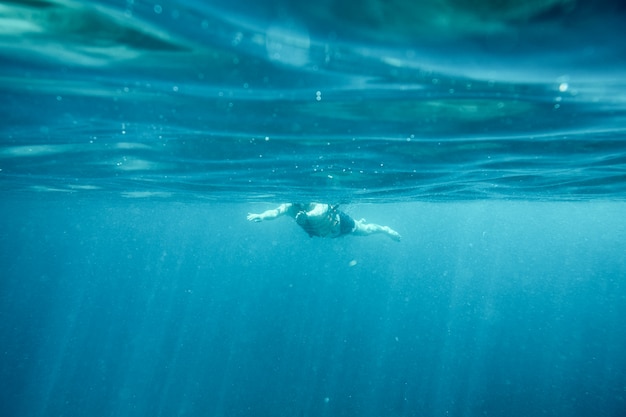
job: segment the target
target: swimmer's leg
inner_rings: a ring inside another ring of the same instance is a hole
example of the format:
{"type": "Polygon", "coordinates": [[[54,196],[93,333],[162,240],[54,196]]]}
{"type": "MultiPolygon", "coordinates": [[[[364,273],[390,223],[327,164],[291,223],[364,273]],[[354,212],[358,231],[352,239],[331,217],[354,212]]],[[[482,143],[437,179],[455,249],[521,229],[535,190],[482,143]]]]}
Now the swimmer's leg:
{"type": "Polygon", "coordinates": [[[401,241],[401,235],[397,232],[389,227],[371,223],[366,223],[364,219],[360,219],[362,220],[355,221],[355,227],[352,234],[356,235],[365,236],[373,234],[381,233],[385,234],[391,238],[396,241],[401,241]]]}

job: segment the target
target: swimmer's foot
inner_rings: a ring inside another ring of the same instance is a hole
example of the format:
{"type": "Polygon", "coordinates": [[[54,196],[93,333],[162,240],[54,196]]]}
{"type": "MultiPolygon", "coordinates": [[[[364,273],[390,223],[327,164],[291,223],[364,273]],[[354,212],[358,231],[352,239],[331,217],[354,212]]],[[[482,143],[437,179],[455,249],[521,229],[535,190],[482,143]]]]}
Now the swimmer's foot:
{"type": "Polygon", "coordinates": [[[401,241],[401,236],[399,233],[392,229],[388,227],[385,227],[385,231],[389,237],[396,241],[401,241]]]}

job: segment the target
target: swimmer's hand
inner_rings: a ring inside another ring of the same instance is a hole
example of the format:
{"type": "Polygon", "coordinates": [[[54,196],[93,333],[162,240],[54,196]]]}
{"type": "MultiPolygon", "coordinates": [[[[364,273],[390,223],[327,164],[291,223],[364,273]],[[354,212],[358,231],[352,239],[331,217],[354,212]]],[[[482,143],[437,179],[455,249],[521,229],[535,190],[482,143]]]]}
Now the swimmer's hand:
{"type": "Polygon", "coordinates": [[[260,214],[248,213],[247,220],[249,221],[260,222],[263,220],[263,216],[260,214]]]}

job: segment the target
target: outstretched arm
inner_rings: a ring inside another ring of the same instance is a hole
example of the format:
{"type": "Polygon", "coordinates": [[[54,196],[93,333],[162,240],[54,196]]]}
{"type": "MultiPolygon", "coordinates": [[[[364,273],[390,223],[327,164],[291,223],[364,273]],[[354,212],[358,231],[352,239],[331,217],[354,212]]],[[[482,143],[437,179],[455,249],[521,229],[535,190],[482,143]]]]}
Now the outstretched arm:
{"type": "Polygon", "coordinates": [[[275,209],[268,210],[262,213],[257,214],[253,213],[249,213],[247,217],[248,220],[258,222],[265,220],[271,220],[281,216],[287,213],[292,204],[290,203],[281,204],[281,205],[275,209]]]}
{"type": "Polygon", "coordinates": [[[391,238],[396,241],[401,241],[401,236],[399,233],[387,226],[383,226],[376,224],[370,224],[366,223],[364,219],[360,219],[362,220],[355,221],[355,228],[352,234],[364,236],[379,233],[383,233],[391,238]]]}

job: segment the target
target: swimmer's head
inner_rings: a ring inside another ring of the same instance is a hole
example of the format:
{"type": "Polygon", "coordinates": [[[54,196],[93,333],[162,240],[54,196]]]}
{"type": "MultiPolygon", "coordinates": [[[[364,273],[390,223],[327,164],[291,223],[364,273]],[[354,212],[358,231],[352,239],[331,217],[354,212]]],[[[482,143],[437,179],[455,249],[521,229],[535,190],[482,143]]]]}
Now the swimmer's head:
{"type": "Polygon", "coordinates": [[[307,212],[301,211],[299,212],[298,212],[295,218],[297,224],[302,225],[306,224],[308,220],[308,217],[306,213],[307,212]]]}

